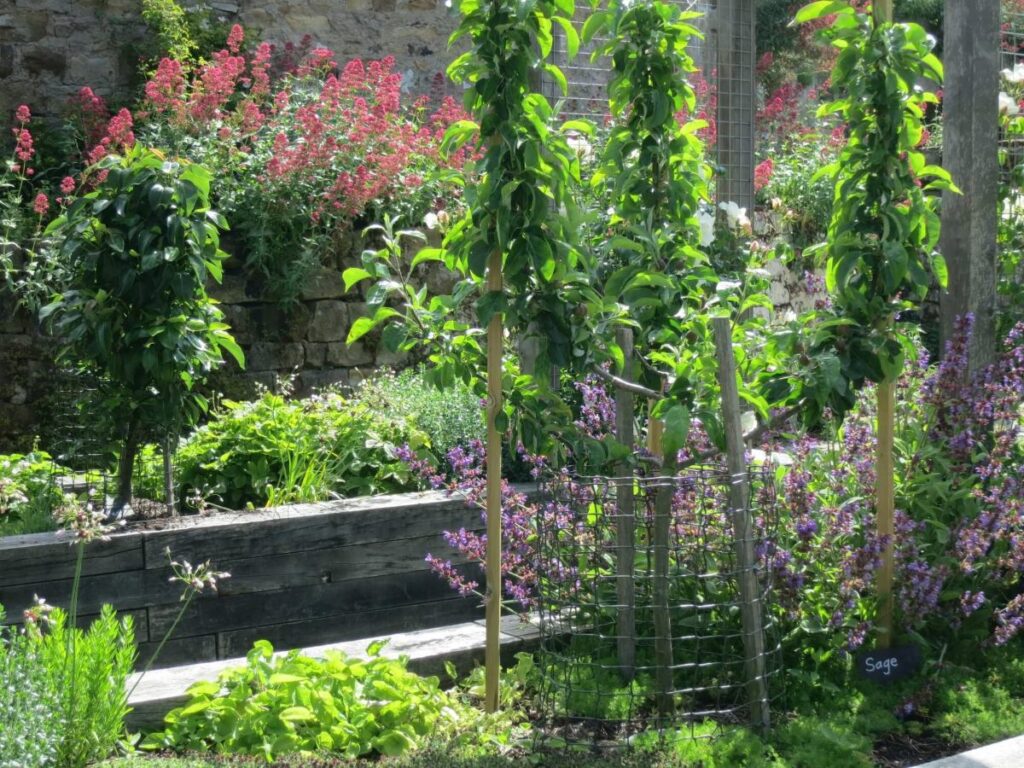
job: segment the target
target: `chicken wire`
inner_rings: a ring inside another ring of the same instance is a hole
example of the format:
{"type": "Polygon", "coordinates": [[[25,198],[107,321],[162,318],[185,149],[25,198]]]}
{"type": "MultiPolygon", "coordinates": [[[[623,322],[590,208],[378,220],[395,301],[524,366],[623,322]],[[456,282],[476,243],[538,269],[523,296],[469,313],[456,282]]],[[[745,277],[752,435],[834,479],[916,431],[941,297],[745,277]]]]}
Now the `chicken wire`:
{"type": "MultiPolygon", "coordinates": [[[[748,721],[749,653],[741,619],[740,578],[747,572],[738,565],[728,500],[729,476],[723,469],[689,470],[676,477],[555,477],[541,485],[545,508],[538,527],[539,620],[542,646],[537,665],[541,683],[545,739],[627,744],[640,731],[710,736],[720,725],[748,721]],[[671,711],[657,705],[666,680],[655,660],[660,635],[656,632],[655,505],[660,492],[672,493],[669,541],[668,611],[671,643],[670,685],[671,711]],[[618,512],[620,494],[632,494],[632,512],[618,512]],[[632,529],[632,545],[622,531],[632,529]]],[[[780,695],[780,640],[770,607],[772,585],[769,572],[757,565],[758,609],[766,632],[762,663],[770,700],[780,695]]],[[[777,523],[773,474],[759,471],[751,473],[755,550],[762,559],[769,551],[777,523]]]]}

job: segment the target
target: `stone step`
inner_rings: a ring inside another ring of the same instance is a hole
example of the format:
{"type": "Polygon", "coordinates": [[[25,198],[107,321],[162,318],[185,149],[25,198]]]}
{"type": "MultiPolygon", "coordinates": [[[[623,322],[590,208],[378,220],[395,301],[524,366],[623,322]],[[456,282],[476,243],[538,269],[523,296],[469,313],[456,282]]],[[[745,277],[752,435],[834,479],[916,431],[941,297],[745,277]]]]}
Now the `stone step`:
{"type": "MultiPolygon", "coordinates": [[[[353,657],[365,656],[366,647],[375,641],[390,639],[380,655],[390,658],[408,656],[410,669],[420,674],[444,676],[444,663],[450,660],[463,675],[483,660],[484,651],[484,622],[480,620],[380,637],[323,645],[302,649],[302,653],[314,657],[322,656],[328,651],[338,651],[353,657]]],[[[196,682],[214,680],[226,669],[245,665],[245,658],[234,658],[155,670],[145,673],[127,702],[132,709],[126,720],[130,732],[159,728],[165,714],[187,701],[186,690],[196,682]]],[[[534,619],[525,622],[515,615],[502,618],[501,629],[501,652],[503,665],[513,663],[515,653],[534,649],[539,643],[539,627],[534,619]]],[[[128,680],[128,690],[132,690],[141,673],[136,673],[128,680]]],[[[281,651],[274,655],[285,655],[290,651],[281,651]]]]}
{"type": "Polygon", "coordinates": [[[1021,768],[1024,764],[1024,736],[1019,736],[962,753],[923,764],[915,768],[1021,768]]]}

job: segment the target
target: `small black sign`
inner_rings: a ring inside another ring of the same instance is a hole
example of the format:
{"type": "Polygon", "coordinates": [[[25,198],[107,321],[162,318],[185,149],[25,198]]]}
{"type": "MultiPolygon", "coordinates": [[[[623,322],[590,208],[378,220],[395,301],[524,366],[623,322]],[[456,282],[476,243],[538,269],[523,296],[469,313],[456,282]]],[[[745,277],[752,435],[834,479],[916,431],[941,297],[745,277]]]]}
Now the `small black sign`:
{"type": "Polygon", "coordinates": [[[857,669],[863,677],[878,683],[887,683],[910,677],[918,671],[922,662],[920,650],[916,645],[905,646],[886,649],[878,649],[860,652],[856,658],[857,669]]]}

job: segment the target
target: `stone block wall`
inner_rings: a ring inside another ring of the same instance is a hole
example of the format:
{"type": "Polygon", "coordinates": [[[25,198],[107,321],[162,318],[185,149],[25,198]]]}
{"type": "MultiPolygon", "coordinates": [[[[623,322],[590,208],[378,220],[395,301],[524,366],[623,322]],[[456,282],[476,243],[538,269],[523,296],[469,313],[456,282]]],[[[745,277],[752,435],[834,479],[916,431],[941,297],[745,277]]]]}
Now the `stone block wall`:
{"type": "MultiPolygon", "coordinates": [[[[131,97],[127,90],[137,66],[132,50],[147,34],[140,15],[141,0],[0,0],[0,119],[6,126],[18,104],[26,103],[39,115],[59,115],[69,98],[85,85],[115,102],[131,97]]],[[[392,54],[410,92],[424,92],[435,74],[444,71],[451,57],[447,50],[447,37],[455,27],[456,15],[439,0],[205,0],[222,21],[244,25],[249,41],[262,40],[279,43],[299,40],[308,33],[316,44],[335,50],[340,62],[356,57],[377,58],[392,54]]]]}
{"type": "MultiPolygon", "coordinates": [[[[373,333],[350,345],[344,342],[355,319],[368,313],[360,285],[346,293],[341,275],[345,267],[356,265],[366,243],[359,235],[351,235],[334,255],[333,264],[314,271],[307,279],[296,302],[287,307],[265,297],[263,281],[229,261],[222,283],[209,286],[246,357],[246,368],[240,371],[232,359],[211,379],[210,389],[237,400],[253,398],[259,386],[278,392],[285,388],[300,397],[333,385],[355,385],[376,368],[399,366],[407,361],[379,345],[379,334],[373,333]]],[[[54,359],[55,342],[41,330],[35,319],[16,309],[10,297],[0,293],[0,453],[29,450],[34,438],[42,434],[45,448],[50,434],[59,438],[74,415],[73,402],[82,385],[59,371],[54,359]]],[[[435,293],[451,290],[442,266],[432,263],[417,267],[417,275],[435,293]]],[[[74,428],[89,431],[93,426],[75,422],[74,428]]],[[[439,245],[439,240],[432,236],[431,245],[439,245]]]]}

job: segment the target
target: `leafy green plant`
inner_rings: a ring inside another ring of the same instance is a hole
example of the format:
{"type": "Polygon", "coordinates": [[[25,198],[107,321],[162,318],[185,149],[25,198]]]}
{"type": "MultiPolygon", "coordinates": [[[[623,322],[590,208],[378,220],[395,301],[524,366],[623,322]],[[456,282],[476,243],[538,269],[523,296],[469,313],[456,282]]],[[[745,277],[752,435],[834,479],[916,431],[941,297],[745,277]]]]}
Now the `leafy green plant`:
{"type": "Polygon", "coordinates": [[[130,615],[118,619],[111,606],[104,606],[98,619],[94,620],[87,630],[72,628],[66,612],[55,608],[49,618],[49,627],[38,642],[42,663],[59,684],[60,715],[57,726],[60,737],[56,763],[61,767],[76,768],[111,755],[124,734],[124,718],[128,711],[126,683],[135,662],[134,626],[130,615]]]}
{"type": "Polygon", "coordinates": [[[189,702],[167,714],[165,730],[150,735],[140,744],[144,749],[213,750],[219,753],[258,754],[269,760],[288,753],[323,751],[350,758],[373,753],[397,755],[419,746],[443,720],[456,717],[455,702],[440,689],[437,677],[421,677],[407,670],[407,659],[386,659],[379,654],[385,642],[373,643],[367,650],[368,659],[350,658],[339,652],[328,652],[323,659],[314,659],[294,651],[276,658],[268,641],[258,641],[247,656],[247,666],[223,672],[217,682],[202,682],[189,687],[189,702]]]}
{"type": "Polygon", "coordinates": [[[169,160],[160,153],[136,145],[123,157],[108,155],[93,170],[96,188],[77,199],[47,230],[59,240],[59,252],[70,274],[66,289],[40,312],[61,341],[60,356],[99,376],[110,418],[123,427],[115,510],[131,501],[135,453],[146,430],[170,437],[207,407],[205,399],[194,387],[223,362],[222,353],[227,350],[242,366],[243,357],[213,301],[206,295],[206,278],[221,279],[224,254],[219,247],[219,231],[227,226],[223,217],[209,207],[211,172],[187,161],[169,160]]]}
{"type": "Polygon", "coordinates": [[[836,149],[829,135],[808,134],[786,143],[777,151],[772,153],[773,171],[770,179],[758,194],[758,200],[769,205],[776,215],[781,217],[783,230],[788,243],[798,251],[821,242],[825,237],[828,223],[831,218],[833,202],[833,190],[831,181],[818,172],[834,159],[836,149]]]}
{"type": "Polygon", "coordinates": [[[269,392],[249,403],[226,402],[210,421],[195,431],[180,447],[177,456],[178,480],[184,498],[198,495],[237,510],[249,505],[321,500],[335,496],[352,496],[401,491],[416,487],[406,466],[397,459],[396,450],[406,443],[417,449],[426,442],[417,428],[410,428],[401,419],[379,412],[377,403],[348,399],[332,392],[302,400],[289,400],[269,392]]]}
{"type": "Polygon", "coordinates": [[[64,499],[56,481],[57,476],[62,470],[46,452],[34,451],[26,455],[18,454],[0,455],[0,536],[33,533],[53,530],[56,526],[54,513],[64,499]]]}
{"type": "Polygon", "coordinates": [[[196,49],[196,44],[190,33],[185,9],[174,0],[142,0],[142,16],[155,40],[160,56],[168,56],[183,62],[190,62],[196,49]]]}
{"type": "Polygon", "coordinates": [[[426,436],[432,453],[440,459],[454,447],[468,445],[472,440],[484,440],[484,427],[479,399],[464,383],[458,382],[447,388],[438,388],[428,381],[426,372],[422,369],[405,369],[397,374],[385,373],[364,383],[354,396],[356,401],[390,414],[413,425],[426,436]]]}

